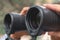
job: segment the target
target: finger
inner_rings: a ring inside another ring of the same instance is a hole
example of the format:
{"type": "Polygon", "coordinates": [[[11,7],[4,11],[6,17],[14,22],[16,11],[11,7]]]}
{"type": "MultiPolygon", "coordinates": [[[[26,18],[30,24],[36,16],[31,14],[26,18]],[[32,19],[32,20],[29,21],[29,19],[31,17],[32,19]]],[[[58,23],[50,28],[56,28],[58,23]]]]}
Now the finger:
{"type": "Polygon", "coordinates": [[[60,38],[60,32],[54,32],[55,34],[55,36],[60,38]]]}
{"type": "Polygon", "coordinates": [[[57,37],[60,37],[60,32],[49,32],[49,35],[57,37]]]}
{"type": "Polygon", "coordinates": [[[45,7],[55,11],[58,12],[60,12],[60,5],[58,4],[44,4],[45,7]]]}
{"type": "Polygon", "coordinates": [[[16,38],[15,34],[11,34],[10,37],[11,38],[14,40],[18,40],[20,38],[16,38]]]}
{"type": "Polygon", "coordinates": [[[26,13],[30,7],[24,7],[20,13],[22,14],[20,15],[25,15],[26,13]]]}
{"type": "Polygon", "coordinates": [[[27,31],[18,31],[20,32],[15,32],[15,33],[10,35],[11,38],[14,39],[19,39],[21,36],[25,35],[29,35],[27,31]]]}
{"type": "Polygon", "coordinates": [[[13,33],[12,35],[11,33],[10,38],[15,39],[15,37],[13,33]]]}
{"type": "Polygon", "coordinates": [[[55,33],[53,32],[48,32],[49,35],[53,35],[55,33]]]}

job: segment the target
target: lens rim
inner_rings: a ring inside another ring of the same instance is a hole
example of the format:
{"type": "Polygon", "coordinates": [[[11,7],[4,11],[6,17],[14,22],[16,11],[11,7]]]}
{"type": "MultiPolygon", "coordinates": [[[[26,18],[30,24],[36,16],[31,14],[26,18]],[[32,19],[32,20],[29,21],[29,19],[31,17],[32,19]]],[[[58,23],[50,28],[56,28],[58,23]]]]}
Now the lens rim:
{"type": "Polygon", "coordinates": [[[43,20],[43,15],[44,11],[43,13],[43,8],[39,6],[32,6],[28,11],[26,15],[25,21],[28,32],[32,35],[36,35],[37,34],[40,29],[41,31],[40,27],[42,26],[43,20]],[[40,23],[38,28],[37,29],[33,29],[31,28],[29,23],[28,20],[28,16],[26,16],[30,14],[28,13],[31,8],[35,8],[34,7],[38,9],[39,10],[40,18],[40,23]]]}
{"type": "Polygon", "coordinates": [[[13,18],[12,13],[7,13],[5,16],[4,20],[5,30],[8,35],[10,35],[12,31],[12,27],[11,27],[13,24],[13,18]],[[11,22],[9,26],[11,28],[8,28],[8,27],[5,21],[6,21],[6,17],[9,16],[10,16],[11,20],[10,22],[11,22]]]}

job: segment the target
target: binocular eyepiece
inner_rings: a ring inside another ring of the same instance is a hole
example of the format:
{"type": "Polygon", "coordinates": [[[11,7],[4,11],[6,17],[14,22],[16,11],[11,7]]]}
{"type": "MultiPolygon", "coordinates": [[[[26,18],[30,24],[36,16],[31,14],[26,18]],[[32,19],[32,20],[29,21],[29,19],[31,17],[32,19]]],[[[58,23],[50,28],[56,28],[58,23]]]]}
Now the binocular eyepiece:
{"type": "Polygon", "coordinates": [[[31,34],[30,35],[34,36],[40,33],[42,33],[42,31],[60,31],[60,16],[56,14],[58,13],[54,11],[41,6],[32,6],[32,8],[31,6],[29,10],[28,10],[26,15],[25,16],[13,13],[10,13],[6,14],[4,21],[4,22],[6,29],[6,33],[9,34],[13,33],[17,31],[25,30],[29,30],[27,31],[31,34]]]}
{"type": "Polygon", "coordinates": [[[23,16],[17,13],[12,12],[7,14],[6,15],[4,19],[5,29],[7,34],[9,35],[16,32],[22,30],[20,31],[25,30],[26,30],[25,20],[25,16],[23,16]]]}

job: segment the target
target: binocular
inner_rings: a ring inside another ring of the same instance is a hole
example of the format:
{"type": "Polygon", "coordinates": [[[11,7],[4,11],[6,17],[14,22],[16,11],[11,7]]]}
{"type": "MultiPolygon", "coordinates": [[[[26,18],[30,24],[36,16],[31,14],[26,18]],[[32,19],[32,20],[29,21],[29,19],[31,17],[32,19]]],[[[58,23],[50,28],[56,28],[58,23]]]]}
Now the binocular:
{"type": "Polygon", "coordinates": [[[7,35],[8,34],[9,35],[17,31],[26,30],[28,32],[29,32],[30,35],[33,36],[41,35],[43,31],[44,32],[49,31],[47,32],[52,31],[60,31],[60,17],[57,12],[54,11],[46,8],[42,6],[33,6],[31,7],[30,8],[27,12],[26,15],[21,15],[17,13],[9,13],[5,15],[4,22],[5,27],[7,35]]]}

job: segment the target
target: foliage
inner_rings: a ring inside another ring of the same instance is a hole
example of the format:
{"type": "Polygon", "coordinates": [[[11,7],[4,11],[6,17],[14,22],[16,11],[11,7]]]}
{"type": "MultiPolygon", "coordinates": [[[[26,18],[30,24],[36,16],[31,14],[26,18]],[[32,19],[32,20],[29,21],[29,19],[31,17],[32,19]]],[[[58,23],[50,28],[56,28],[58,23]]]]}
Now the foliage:
{"type": "Polygon", "coordinates": [[[21,9],[24,7],[33,5],[35,0],[10,0],[10,3],[15,7],[20,10],[21,9]]]}

